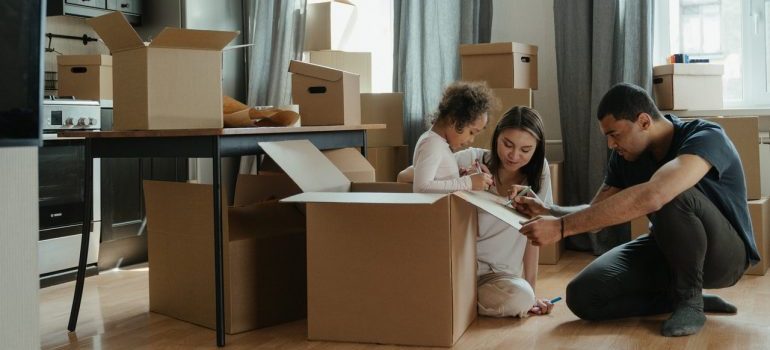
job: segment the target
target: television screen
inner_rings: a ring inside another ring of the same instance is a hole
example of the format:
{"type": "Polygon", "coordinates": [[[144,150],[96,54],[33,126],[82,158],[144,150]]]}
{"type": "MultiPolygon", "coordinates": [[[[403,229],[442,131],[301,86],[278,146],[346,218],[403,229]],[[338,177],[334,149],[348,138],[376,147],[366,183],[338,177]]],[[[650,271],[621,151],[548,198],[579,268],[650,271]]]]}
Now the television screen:
{"type": "Polygon", "coordinates": [[[0,146],[21,146],[40,145],[40,120],[42,109],[43,65],[43,39],[42,30],[43,26],[45,1],[13,0],[1,0],[0,5],[0,31],[3,35],[0,45],[0,91],[0,146]]]}

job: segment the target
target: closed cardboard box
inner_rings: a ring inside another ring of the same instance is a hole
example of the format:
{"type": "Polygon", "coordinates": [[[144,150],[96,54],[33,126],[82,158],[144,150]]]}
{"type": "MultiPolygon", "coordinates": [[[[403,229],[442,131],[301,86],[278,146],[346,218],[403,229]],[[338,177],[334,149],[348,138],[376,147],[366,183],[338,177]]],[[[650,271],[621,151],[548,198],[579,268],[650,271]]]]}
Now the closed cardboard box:
{"type": "Polygon", "coordinates": [[[113,130],[189,129],[206,128],[222,128],[222,49],[239,33],[235,32],[166,28],[154,38],[150,44],[146,45],[120,12],[115,12],[87,20],[111,51],[113,56],[113,101],[114,111],[113,130]]]}
{"type": "Polygon", "coordinates": [[[82,100],[113,100],[113,80],[112,56],[108,55],[59,55],[57,58],[58,80],[58,96],[73,96],[77,99],[82,100]]]}
{"type": "Polygon", "coordinates": [[[501,88],[538,89],[537,65],[537,46],[512,42],[503,42],[499,43],[477,44],[460,45],[462,80],[469,81],[485,81],[490,88],[501,88]]]}
{"type": "Polygon", "coordinates": [[[756,265],[749,267],[745,274],[756,275],[765,275],[770,265],[770,205],[767,196],[758,200],[753,200],[748,202],[749,211],[751,219],[755,242],[760,255],[761,261],[756,265]]]}
{"type": "MultiPolygon", "coordinates": [[[[551,264],[549,265],[557,264],[561,256],[565,249],[565,244],[563,239],[558,242],[540,247],[539,258],[539,264],[551,264]]],[[[553,198],[553,203],[557,205],[562,205],[562,186],[561,184],[563,167],[561,162],[550,162],[549,167],[551,178],[551,183],[553,198]]]]}
{"type": "MultiPolygon", "coordinates": [[[[277,196],[293,193],[292,184],[284,175],[271,175],[271,180],[265,176],[242,175],[237,184],[235,206],[229,207],[223,204],[225,331],[232,334],[304,318],[306,313],[305,217],[296,206],[276,202],[277,196]]],[[[213,329],[215,325],[215,302],[213,240],[212,190],[210,185],[155,181],[144,181],[144,191],[148,222],[150,311],[165,315],[213,329]]]]}
{"type": "Polygon", "coordinates": [[[325,51],[309,51],[309,59],[310,63],[324,66],[348,72],[354,73],[359,75],[360,93],[368,93],[372,91],[372,62],[371,53],[367,52],[350,52],[327,50],[325,51]]]}
{"type": "Polygon", "coordinates": [[[511,107],[520,106],[533,107],[532,100],[532,89],[526,89],[501,88],[499,89],[492,89],[493,94],[499,99],[499,108],[488,112],[488,123],[485,129],[475,136],[472,146],[478,148],[491,149],[491,144],[494,131],[498,123],[503,116],[511,107]]]}
{"type": "Polygon", "coordinates": [[[371,147],[386,147],[390,146],[395,147],[404,145],[403,116],[403,93],[361,93],[361,120],[363,124],[386,124],[386,129],[374,130],[367,131],[367,145],[371,147]]]}
{"type": "MultiPolygon", "coordinates": [[[[282,201],[307,204],[308,250],[308,338],[314,340],[344,341],[423,346],[452,346],[476,317],[476,268],[475,239],[478,230],[476,212],[479,207],[518,228],[523,218],[503,206],[496,196],[483,192],[457,192],[449,195],[414,193],[382,193],[377,187],[388,188],[393,184],[383,183],[368,184],[367,193],[351,192],[357,189],[308,141],[259,143],[263,150],[280,165],[304,192],[282,201]]],[[[409,185],[397,184],[403,190],[409,185]]]]}
{"type": "Polygon", "coordinates": [[[653,67],[653,91],[657,105],[660,110],[698,110],[719,109],[723,108],[722,82],[723,66],[716,64],[689,64],[676,63],[653,67]]]}
{"type": "Polygon", "coordinates": [[[337,125],[361,125],[361,111],[359,85],[359,77],[355,74],[309,63],[292,60],[289,66],[289,70],[292,74],[292,94],[293,102],[299,105],[302,126],[337,125]]]}
{"type": "Polygon", "coordinates": [[[366,158],[374,168],[375,172],[375,180],[378,182],[395,182],[399,172],[405,169],[409,166],[409,159],[408,146],[403,145],[396,147],[371,147],[367,148],[367,154],[366,158]]]}
{"type": "Polygon", "coordinates": [[[354,23],[351,19],[354,15],[356,8],[350,1],[344,0],[332,0],[327,2],[311,3],[307,4],[306,15],[304,45],[304,51],[325,50],[341,50],[349,42],[354,29],[353,27],[354,23]]]}

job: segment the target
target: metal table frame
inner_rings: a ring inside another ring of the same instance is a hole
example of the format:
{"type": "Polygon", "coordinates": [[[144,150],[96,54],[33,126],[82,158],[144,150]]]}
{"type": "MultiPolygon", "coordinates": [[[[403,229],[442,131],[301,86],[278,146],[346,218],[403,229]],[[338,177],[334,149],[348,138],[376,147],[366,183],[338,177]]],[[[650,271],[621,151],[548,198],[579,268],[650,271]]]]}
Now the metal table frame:
{"type": "MultiPolygon", "coordinates": [[[[221,157],[252,155],[264,153],[257,142],[296,140],[308,140],[321,150],[350,147],[361,147],[362,153],[366,156],[366,129],[385,128],[380,123],[344,130],[337,130],[330,126],[326,132],[323,127],[308,128],[307,132],[299,128],[289,128],[271,133],[244,133],[232,134],[222,133],[210,135],[166,136],[159,132],[151,136],[142,136],[141,132],[134,136],[96,137],[99,133],[77,132],[63,132],[61,136],[85,137],[85,158],[84,223],[90,223],[92,219],[93,192],[92,194],[92,175],[93,159],[98,158],[188,157],[193,158],[212,158],[213,183],[214,251],[216,322],[216,344],[221,347],[225,345],[224,318],[223,241],[221,207],[221,157]]],[[[77,323],[83,291],[87,260],[90,224],[84,225],[83,229],[75,291],[68,326],[69,331],[75,331],[77,323]]]]}

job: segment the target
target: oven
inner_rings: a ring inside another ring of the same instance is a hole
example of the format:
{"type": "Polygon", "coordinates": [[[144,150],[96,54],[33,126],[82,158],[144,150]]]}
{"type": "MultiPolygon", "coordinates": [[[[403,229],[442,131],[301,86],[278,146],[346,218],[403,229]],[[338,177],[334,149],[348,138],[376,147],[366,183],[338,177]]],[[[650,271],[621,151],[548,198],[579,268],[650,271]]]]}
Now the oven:
{"type": "MultiPolygon", "coordinates": [[[[84,215],[84,187],[85,157],[84,140],[80,138],[61,138],[56,135],[57,131],[71,129],[91,129],[98,130],[100,126],[100,107],[97,101],[86,101],[46,99],[43,104],[43,144],[38,153],[39,199],[39,233],[38,256],[41,287],[68,281],[74,279],[79,261],[79,256],[84,215]]],[[[100,180],[100,162],[96,158],[93,165],[93,220],[90,224],[90,232],[87,274],[96,274],[101,230],[100,180]]]]}

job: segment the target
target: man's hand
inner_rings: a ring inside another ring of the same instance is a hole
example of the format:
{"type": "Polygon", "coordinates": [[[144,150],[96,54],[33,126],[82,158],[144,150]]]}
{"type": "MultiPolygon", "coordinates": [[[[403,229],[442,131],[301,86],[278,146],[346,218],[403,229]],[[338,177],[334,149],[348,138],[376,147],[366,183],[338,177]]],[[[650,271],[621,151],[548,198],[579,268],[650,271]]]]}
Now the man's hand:
{"type": "Polygon", "coordinates": [[[550,216],[541,216],[530,221],[521,227],[520,232],[524,235],[536,246],[541,246],[556,242],[561,239],[561,224],[560,219],[550,216]]]}

